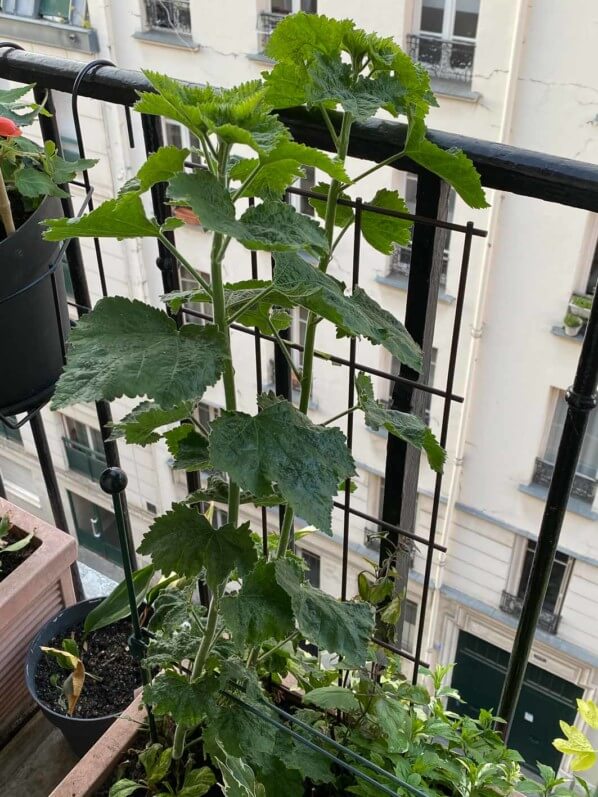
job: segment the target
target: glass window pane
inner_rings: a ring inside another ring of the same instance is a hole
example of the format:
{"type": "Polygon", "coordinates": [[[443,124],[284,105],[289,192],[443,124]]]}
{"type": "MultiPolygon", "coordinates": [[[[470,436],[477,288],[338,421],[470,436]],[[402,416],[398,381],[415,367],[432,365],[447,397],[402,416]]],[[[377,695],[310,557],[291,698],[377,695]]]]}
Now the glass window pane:
{"type": "Polygon", "coordinates": [[[416,630],[417,616],[417,603],[406,599],[404,607],[404,617],[403,630],[401,644],[402,649],[410,653],[414,648],[416,630]]]}
{"type": "Polygon", "coordinates": [[[173,146],[182,147],[182,129],[180,125],[170,122],[164,122],[165,143],[173,146]]]}
{"type": "Polygon", "coordinates": [[[191,162],[201,166],[202,160],[201,156],[199,152],[194,150],[201,150],[201,145],[199,140],[193,133],[189,133],[189,144],[192,149],[190,157],[191,162]]]}
{"type": "Polygon", "coordinates": [[[444,0],[422,0],[422,7],[420,25],[420,31],[442,34],[444,17],[444,8],[445,4],[444,0]]]}
{"type": "Polygon", "coordinates": [[[306,564],[308,569],[306,575],[307,580],[314,588],[320,588],[320,583],[321,577],[320,575],[321,561],[319,556],[305,550],[301,550],[300,554],[306,564]]]}
{"type": "Polygon", "coordinates": [[[278,13],[285,14],[292,13],[292,0],[272,0],[271,7],[271,11],[274,13],[278,13]]]}
{"type": "Polygon", "coordinates": [[[311,13],[316,14],[317,12],[317,0],[301,0],[301,10],[307,13],[311,13]]]}
{"type": "MultiPolygon", "coordinates": [[[[597,477],[598,469],[598,415],[594,409],[590,414],[576,472],[593,479],[597,477]]],[[[544,461],[554,465],[562,433],[567,410],[567,405],[562,391],[560,390],[544,455],[544,461]]]]}
{"type": "Polygon", "coordinates": [[[594,295],[595,294],[598,281],[598,241],[597,241],[591,266],[588,281],[586,288],[586,293],[594,295]]]}
{"type": "MultiPolygon", "coordinates": [[[[554,613],[557,608],[558,600],[564,580],[569,559],[566,555],[561,552],[557,552],[551,572],[546,595],[542,608],[545,611],[554,613]]],[[[521,575],[517,596],[521,599],[525,598],[525,593],[530,575],[533,558],[536,546],[535,541],[530,540],[527,545],[521,575]]]]}
{"type": "Polygon", "coordinates": [[[549,434],[544,457],[545,461],[554,464],[558,447],[562,432],[566,411],[566,404],[563,393],[559,391],[552,422],[549,434]]]}
{"type": "Polygon", "coordinates": [[[473,38],[476,36],[479,10],[479,0],[456,0],[456,7],[453,32],[454,36],[473,38]]]}

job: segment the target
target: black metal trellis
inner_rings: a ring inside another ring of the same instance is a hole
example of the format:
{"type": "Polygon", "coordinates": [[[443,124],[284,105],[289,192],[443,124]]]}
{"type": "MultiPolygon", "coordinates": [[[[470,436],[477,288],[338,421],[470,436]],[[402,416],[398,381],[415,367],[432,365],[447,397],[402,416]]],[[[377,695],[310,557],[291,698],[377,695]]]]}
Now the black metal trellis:
{"type": "MultiPolygon", "coordinates": [[[[540,533],[531,576],[505,686],[501,711],[508,721],[512,717],[543,598],[583,434],[584,420],[593,405],[598,357],[598,311],[594,308],[587,331],[574,388],[569,395],[570,407],[540,533]]],[[[598,167],[431,130],[430,138],[442,147],[461,147],[479,168],[484,186],[596,212],[598,209],[598,167]]],[[[413,328],[424,329],[430,296],[431,255],[438,230],[449,229],[464,235],[464,247],[449,358],[449,371],[445,390],[414,382],[410,374],[391,375],[356,361],[356,352],[350,350],[348,358],[317,351],[317,358],[389,379],[395,385],[394,398],[410,396],[422,392],[439,396],[444,400],[441,442],[446,442],[451,406],[463,400],[452,392],[471,238],[484,233],[470,225],[453,225],[437,219],[435,208],[427,208],[422,219],[420,211],[440,189],[440,179],[427,175],[418,165],[407,161],[395,165],[424,177],[418,190],[418,214],[413,218],[417,239],[429,242],[424,245],[415,241],[411,256],[424,262],[424,273],[410,278],[407,302],[412,309],[413,328]],[[427,184],[429,193],[424,197],[422,185],[427,184]]],[[[0,77],[21,82],[36,82],[38,91],[57,89],[72,94],[77,80],[78,95],[130,107],[138,90],[151,90],[146,80],[136,72],[95,64],[92,80],[88,73],[80,77],[79,66],[70,61],[11,50],[0,55],[0,77]]],[[[425,606],[430,584],[433,552],[447,550],[434,539],[440,503],[441,477],[435,483],[430,534],[428,539],[403,526],[394,506],[379,519],[351,507],[349,494],[334,505],[344,513],[345,525],[349,514],[373,522],[396,538],[410,539],[427,546],[425,573],[416,649],[412,655],[381,639],[381,643],[413,662],[415,674],[421,661],[425,623],[425,606]]],[[[376,120],[354,126],[349,155],[379,162],[403,147],[406,127],[396,123],[376,120]]],[[[331,149],[330,134],[316,113],[293,109],[280,113],[297,140],[327,150],[331,149]]],[[[91,306],[80,247],[75,239],[66,251],[75,290],[75,302],[80,314],[91,306]]],[[[178,287],[178,268],[170,253],[159,243],[159,264],[167,292],[178,287]]],[[[146,118],[142,120],[147,151],[152,151],[161,141],[160,119],[146,118]]],[[[234,330],[255,336],[258,386],[261,381],[261,340],[277,343],[273,337],[235,325],[234,330]]],[[[155,216],[169,212],[164,203],[163,185],[152,190],[155,216]]],[[[403,456],[393,443],[387,452],[391,474],[401,469],[399,458],[403,456]]],[[[109,415],[108,405],[97,410],[103,432],[109,415]]],[[[57,137],[55,122],[47,122],[44,137],[57,137]]],[[[287,381],[286,362],[277,369],[277,379],[287,381]]],[[[109,466],[118,464],[116,446],[107,457],[109,466]]],[[[257,260],[252,256],[252,276],[258,277],[257,260]]],[[[346,596],[346,560],[343,565],[343,592],[346,596]]],[[[65,213],[72,216],[72,205],[65,201],[65,213]]],[[[384,212],[362,205],[361,212],[384,212]]],[[[301,345],[289,340],[288,347],[301,350],[301,345]]],[[[348,555],[347,547],[343,543],[343,560],[348,555]]],[[[187,315],[204,316],[187,309],[187,315]]],[[[306,195],[299,188],[290,192],[306,195]]],[[[267,546],[266,525],[263,546],[267,546]]],[[[335,125],[339,117],[332,115],[335,125]]]]}

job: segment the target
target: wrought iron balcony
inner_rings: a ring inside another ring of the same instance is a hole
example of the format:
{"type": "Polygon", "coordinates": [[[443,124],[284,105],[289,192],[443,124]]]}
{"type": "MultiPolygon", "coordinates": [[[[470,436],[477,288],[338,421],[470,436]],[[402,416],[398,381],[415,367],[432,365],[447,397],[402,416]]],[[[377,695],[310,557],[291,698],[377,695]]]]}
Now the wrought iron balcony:
{"type": "Polygon", "coordinates": [[[64,437],[63,440],[69,468],[88,477],[94,481],[98,481],[102,472],[107,467],[106,457],[105,455],[92,449],[69,438],[64,437]]]}
{"type": "MultiPolygon", "coordinates": [[[[592,506],[596,493],[596,480],[578,473],[576,473],[573,480],[573,484],[571,492],[571,496],[580,500],[592,506]]],[[[539,458],[536,458],[532,481],[533,483],[547,488],[550,486],[554,471],[554,465],[539,458]]]]}
{"type": "Polygon", "coordinates": [[[454,40],[444,40],[434,36],[421,34],[409,34],[407,38],[408,51],[410,56],[417,61],[436,79],[470,85],[471,81],[475,49],[475,42],[469,42],[454,40]]]}
{"type": "MultiPolygon", "coordinates": [[[[500,603],[500,609],[507,614],[517,617],[521,615],[523,604],[523,599],[506,591],[503,590],[500,603]]],[[[556,635],[561,618],[561,614],[556,614],[543,608],[540,613],[538,620],[538,627],[542,630],[549,634],[556,635]]]]}
{"type": "Polygon", "coordinates": [[[0,4],[0,25],[4,39],[31,42],[58,48],[62,50],[76,50],[89,53],[96,53],[100,49],[96,31],[89,26],[86,0],[40,0],[36,2],[29,0],[3,0],[0,4]]]}
{"type": "Polygon", "coordinates": [[[191,26],[190,0],[145,0],[146,18],[147,27],[154,30],[170,30],[180,33],[191,34],[191,26]]]}
{"type": "Polygon", "coordinates": [[[258,23],[257,30],[259,38],[259,52],[263,53],[270,36],[279,22],[287,16],[286,14],[270,12],[261,12],[258,16],[258,23]]]}

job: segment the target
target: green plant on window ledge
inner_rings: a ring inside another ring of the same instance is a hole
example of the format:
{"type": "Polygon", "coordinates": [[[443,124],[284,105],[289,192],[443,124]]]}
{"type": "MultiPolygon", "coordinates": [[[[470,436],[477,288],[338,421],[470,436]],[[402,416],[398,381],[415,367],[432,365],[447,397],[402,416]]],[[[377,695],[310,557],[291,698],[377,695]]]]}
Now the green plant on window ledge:
{"type": "MultiPolygon", "coordinates": [[[[141,94],[135,109],[181,123],[200,141],[206,169],[185,173],[188,150],[165,146],[152,155],[118,195],[80,219],[54,219],[45,234],[50,241],[76,237],[157,238],[200,288],[162,297],[175,313],[187,302],[211,302],[214,323],[177,325],[165,311],[121,297],[102,299],[71,333],[69,361],[54,396],[54,408],[121,396],[145,398],[114,430],[114,434],[142,447],[164,438],[178,468],[190,470],[210,469],[225,474],[154,521],[139,549],[165,576],[175,573],[181,580],[156,601],[146,662],[160,671],[144,693],[144,700],[164,722],[162,742],[168,762],[171,794],[186,794],[184,783],[190,760],[208,760],[227,795],[267,795],[301,795],[303,780],[333,789],[339,772],[324,755],[314,754],[267,720],[275,720],[273,689],[291,673],[304,690],[330,686],[340,678],[360,684],[370,665],[376,673],[378,653],[371,643],[375,612],[367,600],[339,601],[307,583],[303,562],[288,549],[295,515],[330,536],[333,496],[355,473],[355,463],[335,418],[317,425],[308,416],[318,324],[331,322],[339,337],[367,339],[419,372],[423,354],[401,323],[357,286],[352,293],[327,272],[335,249],[355,221],[354,210],[338,203],[361,178],[404,157],[446,179],[472,208],[487,207],[477,172],[462,151],[443,151],[426,138],[425,117],[434,100],[427,75],[393,41],[356,29],[352,22],[296,13],[279,23],[267,46],[275,67],[260,80],[223,90],[190,86],[153,72],[145,73],[154,90],[141,94]],[[230,329],[233,323],[254,327],[276,338],[301,387],[297,405],[272,394],[259,395],[253,414],[238,410],[230,329]],[[173,217],[161,224],[146,215],[141,196],[159,182],[167,182],[171,205],[190,208],[212,235],[209,284],[167,236],[183,222],[173,217]],[[404,149],[360,174],[349,176],[346,161],[354,123],[369,120],[380,108],[409,122],[404,149]],[[274,111],[301,104],[321,114],[336,151],[334,158],[295,141],[274,111]],[[251,250],[271,252],[275,261],[274,279],[224,283],[222,263],[232,240],[251,250]],[[265,557],[249,523],[239,521],[240,505],[285,506],[284,519],[271,554],[265,557]],[[308,166],[328,176],[315,189],[321,197],[310,201],[322,223],[296,212],[281,196],[308,166]],[[308,313],[301,371],[280,337],[296,306],[308,313]],[[206,428],[193,413],[206,389],[222,380],[226,410],[206,428]],[[302,639],[338,657],[338,664],[327,672],[312,664],[306,677],[302,639]],[[195,506],[211,500],[228,503],[227,523],[217,529],[195,506]],[[208,609],[200,611],[191,598],[198,577],[212,594],[208,609]]],[[[374,399],[371,378],[361,373],[356,379],[357,403],[343,414],[360,411],[369,427],[381,427],[424,452],[432,469],[441,471],[446,454],[421,419],[386,408],[374,399]]],[[[410,242],[411,222],[364,211],[360,225],[365,241],[384,254],[410,242]]],[[[327,708],[336,708],[352,731],[352,709],[374,705],[359,685],[349,707],[313,703],[307,711],[310,722],[327,725],[327,708]]],[[[405,202],[396,191],[381,189],[369,201],[378,208],[407,213],[405,202]]],[[[413,724],[418,711],[395,718],[413,724]]],[[[364,753],[374,761],[379,760],[373,748],[364,753]]]]}

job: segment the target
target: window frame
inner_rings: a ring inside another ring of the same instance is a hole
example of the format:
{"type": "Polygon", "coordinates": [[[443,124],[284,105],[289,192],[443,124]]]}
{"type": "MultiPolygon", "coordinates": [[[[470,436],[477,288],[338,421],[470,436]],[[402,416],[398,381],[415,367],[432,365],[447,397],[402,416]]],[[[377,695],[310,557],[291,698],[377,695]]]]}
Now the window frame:
{"type": "Polygon", "coordinates": [[[192,32],[191,0],[160,0],[160,3],[155,0],[143,0],[144,11],[145,29],[149,31],[155,31],[182,36],[190,37],[192,32]],[[175,6],[186,7],[189,21],[188,25],[176,26],[152,24],[152,13],[154,13],[159,5],[164,11],[168,4],[175,6]]]}
{"type": "MultiPolygon", "coordinates": [[[[574,562],[574,558],[557,550],[551,569],[549,581],[549,586],[553,578],[554,568],[555,564],[563,565],[562,576],[558,588],[557,597],[552,608],[546,606],[546,596],[540,610],[554,616],[559,615],[563,606],[570,580],[574,562]],[[561,556],[561,561],[556,558],[561,556]]],[[[515,587],[514,594],[519,600],[523,600],[529,579],[533,557],[537,543],[535,539],[524,538],[519,564],[517,581],[515,587]],[[529,570],[526,583],[523,584],[526,565],[529,560],[529,570]]]]}
{"type": "MultiPolygon", "coordinates": [[[[192,310],[209,316],[213,316],[213,310],[211,302],[207,301],[203,302],[186,302],[183,306],[182,310],[186,323],[192,323],[198,325],[203,326],[211,322],[206,319],[193,315],[185,314],[185,310],[192,310]]],[[[197,281],[190,277],[182,266],[179,266],[179,278],[180,286],[182,291],[191,291],[200,290],[201,287],[197,281]]],[[[202,277],[209,283],[210,281],[210,275],[206,272],[199,272],[202,277]]]]}
{"type": "MultiPolygon", "coordinates": [[[[469,44],[477,41],[477,22],[476,25],[476,35],[473,37],[455,35],[454,31],[458,0],[443,0],[444,5],[443,14],[443,23],[441,32],[431,31],[426,30],[421,26],[422,16],[422,12],[424,4],[423,0],[418,0],[415,6],[416,22],[416,28],[420,34],[431,37],[437,38],[443,41],[450,41],[461,42],[469,44]]],[[[480,13],[478,7],[478,23],[480,13]]]]}
{"type": "Polygon", "coordinates": [[[321,556],[305,548],[300,548],[297,552],[302,558],[308,568],[306,572],[306,579],[314,588],[321,589],[321,556]],[[314,573],[317,573],[317,578],[314,578],[314,573]],[[314,568],[312,571],[312,565],[313,564],[314,568]]]}

